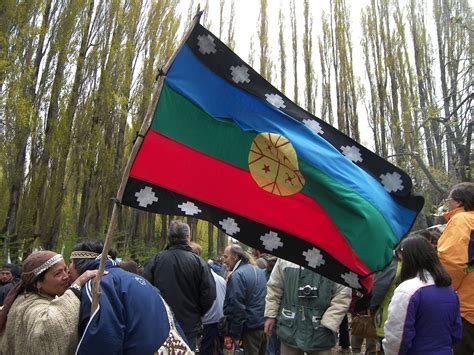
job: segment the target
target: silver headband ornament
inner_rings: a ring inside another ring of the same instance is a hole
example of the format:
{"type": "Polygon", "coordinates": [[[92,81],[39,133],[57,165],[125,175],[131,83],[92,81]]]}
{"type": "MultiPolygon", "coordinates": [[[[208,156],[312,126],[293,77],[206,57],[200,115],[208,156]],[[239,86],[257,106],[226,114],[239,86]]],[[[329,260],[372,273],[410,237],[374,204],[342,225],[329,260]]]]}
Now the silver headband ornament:
{"type": "Polygon", "coordinates": [[[61,254],[57,254],[33,270],[31,272],[36,276],[38,276],[43,272],[60,261],[63,260],[63,256],[61,254]]]}
{"type": "Polygon", "coordinates": [[[101,255],[99,254],[94,252],[86,251],[73,251],[70,256],[70,259],[96,259],[101,255]]]}

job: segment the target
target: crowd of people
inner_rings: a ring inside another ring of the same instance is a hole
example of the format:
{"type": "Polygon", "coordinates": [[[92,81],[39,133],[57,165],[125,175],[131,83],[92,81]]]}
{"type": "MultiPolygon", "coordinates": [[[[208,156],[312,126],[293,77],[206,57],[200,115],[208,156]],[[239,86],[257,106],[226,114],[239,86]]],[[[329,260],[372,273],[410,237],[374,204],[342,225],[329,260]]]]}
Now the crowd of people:
{"type": "Polygon", "coordinates": [[[26,258],[21,268],[7,265],[0,269],[0,354],[194,354],[319,354],[332,354],[339,340],[338,352],[357,354],[440,354],[474,355],[474,187],[474,183],[460,183],[451,188],[447,201],[446,225],[412,233],[397,246],[391,264],[377,274],[372,291],[364,295],[293,263],[254,250],[251,255],[239,243],[225,247],[221,262],[203,259],[200,245],[190,241],[190,227],[182,221],[173,221],[169,228],[168,247],[150,259],[143,268],[130,259],[117,264],[113,252],[107,257],[105,271],[100,283],[99,305],[92,314],[92,286],[99,267],[103,245],[102,241],[88,240],[77,244],[69,256],[69,266],[62,256],[52,251],[34,252],[26,258]]]}

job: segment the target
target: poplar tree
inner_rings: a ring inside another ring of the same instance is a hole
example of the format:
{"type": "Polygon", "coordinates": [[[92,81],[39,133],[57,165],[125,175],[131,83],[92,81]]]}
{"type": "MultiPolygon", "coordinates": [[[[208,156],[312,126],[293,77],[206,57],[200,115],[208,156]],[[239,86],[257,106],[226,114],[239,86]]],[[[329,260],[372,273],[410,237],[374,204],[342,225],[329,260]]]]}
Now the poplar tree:
{"type": "Polygon", "coordinates": [[[295,0],[291,0],[290,5],[290,19],[292,38],[292,51],[293,57],[292,55],[293,69],[294,89],[293,100],[297,105],[299,101],[298,96],[298,39],[297,30],[296,9],[296,5],[295,0]]]}
{"type": "Polygon", "coordinates": [[[304,0],[304,23],[303,46],[303,53],[305,72],[305,94],[306,108],[309,112],[314,114],[315,110],[315,99],[316,91],[315,93],[316,86],[314,82],[314,75],[312,59],[313,48],[312,43],[313,45],[312,31],[313,33],[313,19],[311,14],[309,10],[309,0],[304,0]]]}
{"type": "Polygon", "coordinates": [[[284,34],[285,30],[284,20],[284,16],[281,7],[279,11],[278,24],[279,30],[278,39],[279,51],[280,73],[280,81],[281,79],[280,88],[281,92],[285,94],[286,88],[286,54],[284,34]]]}
{"type": "Polygon", "coordinates": [[[322,93],[321,116],[322,119],[332,125],[334,120],[333,115],[331,88],[332,78],[331,72],[332,58],[332,39],[330,35],[330,27],[327,14],[323,12],[321,17],[322,29],[322,37],[320,36],[318,40],[318,46],[320,57],[320,63],[322,78],[322,93]]]}
{"type": "Polygon", "coordinates": [[[439,62],[440,76],[443,104],[441,117],[431,118],[441,123],[445,130],[446,152],[447,158],[448,172],[456,181],[471,181],[471,154],[472,128],[473,122],[470,108],[473,100],[472,94],[469,90],[472,85],[472,78],[470,74],[472,66],[472,10],[467,0],[434,0],[433,4],[439,62]]]}
{"type": "Polygon", "coordinates": [[[362,12],[362,24],[364,35],[363,34],[362,44],[365,62],[366,74],[369,83],[370,93],[369,118],[369,123],[372,129],[375,146],[375,152],[385,158],[388,154],[388,136],[387,119],[389,108],[387,98],[388,75],[385,63],[385,55],[383,51],[383,24],[381,20],[380,8],[378,4],[378,0],[371,0],[371,4],[362,12]]]}
{"type": "Polygon", "coordinates": [[[231,0],[229,16],[227,34],[227,46],[232,50],[234,50],[235,46],[235,21],[236,17],[235,8],[235,0],[231,0]]]}
{"type": "Polygon", "coordinates": [[[36,173],[35,166],[41,145],[42,133],[42,124],[40,113],[41,98],[44,93],[45,81],[41,79],[40,65],[45,53],[43,47],[45,43],[50,44],[46,39],[51,22],[52,1],[38,2],[36,7],[29,6],[25,3],[14,4],[8,1],[1,5],[5,11],[4,16],[12,16],[4,21],[9,32],[2,35],[9,47],[1,52],[6,54],[8,72],[2,72],[1,76],[5,89],[5,99],[2,103],[5,126],[2,142],[6,143],[4,152],[3,167],[9,187],[8,194],[8,208],[4,225],[0,233],[5,233],[4,252],[5,256],[10,242],[22,243],[18,234],[21,227],[27,228],[32,236],[35,221],[24,212],[22,206],[28,209],[33,209],[35,204],[29,193],[28,179],[25,175],[27,171],[34,175],[36,173]],[[27,167],[27,156],[30,162],[27,167]]]}
{"type": "Polygon", "coordinates": [[[335,76],[338,128],[342,131],[358,141],[359,139],[359,134],[357,110],[357,106],[358,98],[356,89],[357,87],[357,80],[354,74],[352,63],[352,43],[349,24],[350,14],[346,4],[345,0],[331,0],[332,21],[331,25],[333,62],[333,68],[335,76]]]}
{"type": "Polygon", "coordinates": [[[259,30],[258,31],[259,40],[260,48],[260,73],[263,77],[269,81],[271,81],[272,69],[272,63],[270,55],[270,49],[268,39],[268,30],[267,7],[268,5],[267,0],[260,0],[259,30]]]}

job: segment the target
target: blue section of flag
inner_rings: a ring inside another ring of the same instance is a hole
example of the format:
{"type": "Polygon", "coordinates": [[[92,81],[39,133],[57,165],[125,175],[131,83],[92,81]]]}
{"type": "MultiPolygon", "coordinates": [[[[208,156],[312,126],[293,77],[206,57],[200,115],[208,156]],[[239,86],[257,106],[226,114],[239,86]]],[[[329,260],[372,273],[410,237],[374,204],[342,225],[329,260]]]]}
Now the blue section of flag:
{"type": "Polygon", "coordinates": [[[398,238],[404,236],[409,230],[416,216],[415,212],[397,204],[378,181],[347,159],[336,149],[321,137],[311,131],[308,127],[272,106],[233,86],[213,73],[197,59],[188,47],[184,46],[177,56],[166,77],[166,82],[174,89],[194,102],[213,117],[231,119],[244,130],[252,130],[258,132],[268,132],[280,134],[290,140],[299,156],[323,172],[347,186],[367,200],[380,211],[398,238]]]}

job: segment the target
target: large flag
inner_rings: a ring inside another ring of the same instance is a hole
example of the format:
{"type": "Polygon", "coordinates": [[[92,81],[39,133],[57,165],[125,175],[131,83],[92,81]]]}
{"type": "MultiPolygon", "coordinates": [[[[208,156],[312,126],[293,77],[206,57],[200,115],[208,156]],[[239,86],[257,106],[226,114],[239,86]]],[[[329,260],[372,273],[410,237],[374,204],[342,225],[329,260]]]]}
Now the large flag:
{"type": "Polygon", "coordinates": [[[391,261],[393,248],[410,229],[423,204],[423,199],[412,194],[411,180],[407,174],[362,146],[336,129],[297,106],[258,74],[204,27],[196,25],[179,51],[167,72],[151,123],[131,168],[122,201],[125,205],[156,213],[189,216],[210,221],[230,236],[246,244],[311,269],[339,283],[364,291],[371,287],[370,274],[383,268],[391,261]]]}

